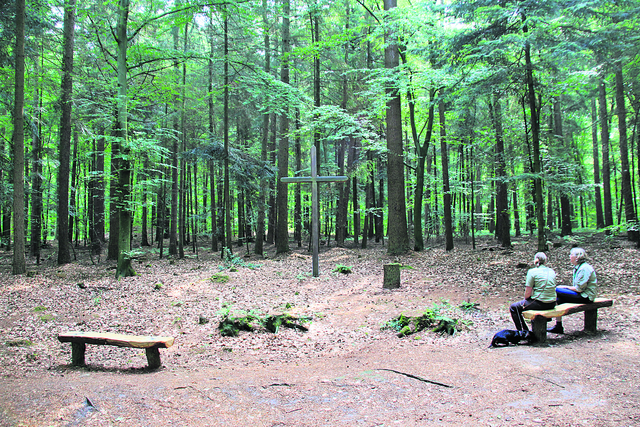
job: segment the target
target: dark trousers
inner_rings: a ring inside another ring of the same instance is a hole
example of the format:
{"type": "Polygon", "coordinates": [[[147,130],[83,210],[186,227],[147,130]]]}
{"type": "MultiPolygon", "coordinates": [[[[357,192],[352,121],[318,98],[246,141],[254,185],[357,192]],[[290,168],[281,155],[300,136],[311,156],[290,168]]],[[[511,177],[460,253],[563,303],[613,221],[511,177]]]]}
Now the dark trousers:
{"type": "Polygon", "coordinates": [[[529,298],[529,299],[522,300],[514,303],[510,305],[510,313],[517,330],[529,330],[524,318],[521,312],[528,310],[547,310],[555,308],[556,303],[555,301],[546,303],[542,302],[529,298]]]}

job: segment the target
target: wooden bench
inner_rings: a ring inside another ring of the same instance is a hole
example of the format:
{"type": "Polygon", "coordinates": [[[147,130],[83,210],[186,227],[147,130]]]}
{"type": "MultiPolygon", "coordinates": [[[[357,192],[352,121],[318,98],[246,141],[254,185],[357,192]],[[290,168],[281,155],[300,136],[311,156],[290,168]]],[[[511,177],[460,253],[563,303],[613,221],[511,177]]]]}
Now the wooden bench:
{"type": "Polygon", "coordinates": [[[597,331],[597,311],[599,308],[612,306],[613,300],[601,298],[596,298],[593,303],[587,304],[565,303],[557,305],[554,309],[548,310],[529,310],[523,312],[524,318],[532,321],[533,333],[539,342],[546,342],[547,328],[547,324],[551,319],[580,312],[584,312],[584,331],[593,332],[597,331]]]}
{"type": "Polygon", "coordinates": [[[174,341],[174,337],[144,336],[138,336],[109,333],[85,332],[70,331],[58,335],[59,342],[70,342],[72,346],[72,365],[77,366],[81,366],[85,365],[85,358],[86,344],[105,345],[134,348],[144,348],[146,352],[149,368],[156,369],[161,366],[159,348],[167,348],[173,345],[174,341]]]}

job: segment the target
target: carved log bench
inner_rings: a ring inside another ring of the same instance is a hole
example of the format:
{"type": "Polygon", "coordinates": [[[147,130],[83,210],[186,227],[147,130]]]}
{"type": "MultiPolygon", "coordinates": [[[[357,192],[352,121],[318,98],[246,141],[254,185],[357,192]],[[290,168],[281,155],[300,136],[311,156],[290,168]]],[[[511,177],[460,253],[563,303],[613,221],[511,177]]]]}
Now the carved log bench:
{"type": "Polygon", "coordinates": [[[529,310],[523,312],[524,318],[532,321],[532,325],[533,333],[539,342],[546,342],[547,328],[547,322],[554,318],[568,315],[580,312],[584,312],[584,331],[593,332],[597,331],[597,311],[599,308],[612,306],[613,300],[601,298],[596,298],[593,303],[587,304],[565,303],[557,305],[554,309],[548,310],[529,310]]]}
{"type": "Polygon", "coordinates": [[[61,342],[70,342],[72,346],[72,365],[77,366],[81,366],[85,365],[85,358],[86,344],[101,345],[108,345],[120,347],[141,348],[145,348],[149,368],[156,369],[161,366],[159,348],[167,348],[173,345],[174,341],[174,337],[144,336],[138,336],[109,333],[85,332],[70,331],[58,334],[58,340],[61,342]]]}

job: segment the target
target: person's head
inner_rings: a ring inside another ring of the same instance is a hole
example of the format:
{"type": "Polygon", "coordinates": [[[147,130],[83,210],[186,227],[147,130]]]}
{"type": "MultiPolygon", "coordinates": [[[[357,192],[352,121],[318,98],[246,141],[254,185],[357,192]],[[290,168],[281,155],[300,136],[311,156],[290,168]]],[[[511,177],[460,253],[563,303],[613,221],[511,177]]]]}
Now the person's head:
{"type": "Polygon", "coordinates": [[[544,265],[547,261],[547,257],[545,253],[541,252],[539,252],[535,254],[534,259],[534,264],[540,266],[540,265],[544,265]]]}
{"type": "Polygon", "coordinates": [[[572,264],[576,265],[585,262],[587,259],[587,255],[585,250],[581,248],[577,247],[575,247],[571,249],[570,254],[570,259],[572,264]]]}

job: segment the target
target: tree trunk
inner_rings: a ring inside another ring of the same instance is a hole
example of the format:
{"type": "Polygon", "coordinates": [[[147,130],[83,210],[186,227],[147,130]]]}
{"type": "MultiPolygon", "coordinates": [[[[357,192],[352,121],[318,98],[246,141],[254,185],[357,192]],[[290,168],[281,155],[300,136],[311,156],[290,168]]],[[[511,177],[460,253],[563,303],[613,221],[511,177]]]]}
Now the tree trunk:
{"type": "MultiPolygon", "coordinates": [[[[32,200],[31,223],[31,231],[30,252],[31,256],[36,257],[36,264],[40,265],[40,258],[42,242],[41,236],[42,230],[43,196],[42,198],[42,142],[41,138],[42,122],[42,106],[41,88],[36,86],[34,104],[39,107],[36,114],[37,126],[33,126],[32,159],[32,200]]],[[[35,62],[37,68],[35,73],[39,73],[44,67],[38,67],[37,58],[35,62]]],[[[44,55],[40,58],[44,61],[44,55]]],[[[3,178],[0,173],[0,180],[3,178]]]]}
{"type": "MultiPolygon", "coordinates": [[[[298,248],[302,246],[302,200],[301,185],[296,185],[294,189],[294,239],[297,243],[298,248]]],[[[300,110],[296,108],[295,118],[296,120],[295,155],[296,169],[297,173],[300,173],[302,166],[302,149],[301,145],[302,143],[300,135],[298,132],[301,126],[300,119],[300,110]]]]}
{"type": "Polygon", "coordinates": [[[435,109],[433,102],[435,95],[435,89],[429,89],[431,103],[430,103],[426,134],[422,146],[417,139],[417,133],[415,129],[415,121],[412,125],[415,136],[418,155],[416,171],[416,179],[413,226],[414,226],[414,251],[420,251],[424,250],[423,225],[422,209],[424,196],[424,189],[425,167],[428,151],[432,135],[435,113],[435,109]]]}
{"type": "Polygon", "coordinates": [[[72,246],[73,242],[73,236],[75,230],[76,240],[77,244],[79,231],[78,225],[77,200],[77,180],[78,172],[77,174],[78,162],[78,145],[79,135],[76,128],[74,131],[74,147],[72,157],[70,193],[69,202],[69,234],[69,241],[72,246]]]}
{"type": "MultiPolygon", "coordinates": [[[[396,85],[386,89],[388,97],[386,115],[386,137],[388,153],[387,164],[388,188],[388,232],[389,238],[387,252],[391,255],[401,254],[409,250],[409,243],[406,210],[403,144],[400,91],[396,85]]],[[[385,35],[385,68],[396,72],[399,65],[399,54],[397,37],[395,33],[388,31],[385,35]]],[[[384,0],[384,10],[389,11],[397,7],[397,0],[384,0]]]]}
{"type": "Polygon", "coordinates": [[[229,161],[229,40],[228,23],[229,19],[227,7],[225,7],[224,12],[224,110],[223,114],[224,150],[225,155],[224,160],[224,177],[223,198],[224,220],[224,246],[228,251],[232,251],[231,218],[230,180],[229,161]]]}
{"type": "Polygon", "coordinates": [[[602,157],[602,175],[603,187],[604,209],[604,227],[613,226],[613,214],[611,194],[611,188],[610,184],[611,180],[609,148],[609,127],[606,97],[606,85],[603,77],[599,86],[599,119],[601,131],[602,157]]]}
{"type": "Polygon", "coordinates": [[[616,81],[616,103],[618,119],[619,143],[621,166],[622,196],[624,203],[625,216],[628,228],[628,239],[634,241],[638,239],[638,231],[629,229],[635,226],[636,216],[633,197],[631,179],[630,167],[628,155],[627,127],[626,118],[625,91],[623,78],[622,63],[620,60],[616,65],[615,73],[616,81]]]}
{"type": "MultiPolygon", "coordinates": [[[[561,192],[560,197],[560,202],[561,214],[560,218],[561,236],[567,236],[572,234],[571,214],[572,210],[571,203],[569,199],[569,195],[564,192],[561,192]]],[[[555,138],[559,139],[560,147],[563,152],[567,152],[568,148],[567,148],[564,136],[562,115],[561,104],[559,98],[554,98],[553,103],[553,122],[555,138]]],[[[568,168],[565,163],[560,166],[560,171],[567,175],[568,172],[568,168]]]]}
{"type": "MultiPolygon", "coordinates": [[[[209,90],[208,103],[209,138],[213,138],[215,133],[214,124],[214,101],[213,86],[214,64],[215,53],[214,51],[215,43],[213,25],[213,12],[210,11],[209,33],[210,51],[208,72],[209,74],[208,86],[209,90]]],[[[217,208],[216,200],[215,169],[215,165],[213,159],[209,163],[210,187],[211,209],[211,249],[214,253],[218,251],[217,208]]]]}
{"type": "MultiPolygon", "coordinates": [[[[288,189],[286,183],[281,182],[281,178],[288,176],[289,172],[288,162],[289,150],[289,129],[288,108],[285,104],[280,120],[280,135],[278,147],[278,161],[277,204],[276,253],[282,253],[289,252],[288,225],[288,189]]],[[[283,0],[282,47],[282,52],[281,81],[284,85],[289,85],[290,78],[289,73],[289,57],[291,43],[290,36],[290,0],[283,0]]]]}
{"type": "Polygon", "coordinates": [[[65,5],[64,35],[62,91],[61,107],[62,111],[60,129],[59,163],[58,176],[58,223],[57,227],[58,243],[58,266],[71,262],[70,253],[69,228],[69,190],[71,133],[72,129],[71,117],[72,107],[73,67],[74,36],[75,20],[75,0],[66,0],[65,5]]]}
{"type": "Polygon", "coordinates": [[[12,269],[14,275],[26,273],[24,213],[24,88],[25,54],[24,48],[25,38],[25,0],[16,0],[16,13],[15,22],[16,26],[15,71],[14,111],[13,148],[13,181],[14,185],[13,198],[14,226],[14,247],[12,269]]]}
{"type": "Polygon", "coordinates": [[[118,46],[117,65],[118,85],[116,135],[120,142],[120,149],[121,157],[119,161],[118,180],[118,192],[116,201],[119,213],[118,238],[118,258],[116,274],[116,278],[132,276],[136,274],[132,266],[131,259],[128,253],[131,249],[132,212],[131,207],[131,181],[132,176],[131,161],[129,157],[127,114],[127,52],[128,38],[127,31],[129,8],[129,0],[120,0],[119,7],[117,30],[116,34],[118,46]]]}
{"type": "Polygon", "coordinates": [[[510,213],[508,203],[508,186],[506,180],[506,164],[502,120],[502,113],[500,101],[498,94],[494,92],[493,99],[493,103],[489,100],[489,112],[493,122],[496,140],[495,151],[495,170],[497,181],[496,207],[497,219],[496,223],[497,237],[503,247],[511,247],[510,232],[510,213]]]}
{"type": "MultiPolygon", "coordinates": [[[[441,147],[441,159],[443,186],[443,205],[445,232],[445,249],[448,251],[454,248],[453,236],[452,217],[451,194],[449,178],[448,146],[446,136],[445,106],[444,101],[441,100],[439,104],[440,133],[441,147]]],[[[441,95],[444,96],[444,89],[441,89],[441,95]]]]}
{"type": "Polygon", "coordinates": [[[595,190],[596,221],[597,228],[604,228],[604,217],[603,213],[601,192],[600,185],[600,178],[599,153],[598,140],[598,129],[597,125],[598,121],[596,102],[595,98],[592,98],[591,103],[592,129],[593,163],[593,167],[595,190]]]}
{"type": "MultiPolygon", "coordinates": [[[[269,190],[267,180],[263,174],[260,179],[260,186],[257,207],[256,241],[254,247],[254,253],[262,256],[264,252],[265,228],[265,219],[266,201],[269,190]]],[[[267,75],[271,70],[271,55],[268,10],[268,4],[267,0],[262,0],[263,16],[263,28],[265,56],[264,70],[267,75]]],[[[262,117],[263,121],[262,125],[261,144],[261,161],[264,168],[268,160],[267,153],[269,133],[269,113],[265,112],[262,117]]]]}
{"type": "MultiPolygon", "coordinates": [[[[531,58],[531,47],[528,40],[525,45],[526,81],[531,117],[532,143],[533,149],[533,172],[536,176],[534,179],[535,199],[537,222],[537,250],[542,252],[547,250],[545,231],[545,225],[543,197],[541,171],[540,144],[540,129],[539,112],[536,105],[536,97],[533,74],[533,66],[531,58]]],[[[522,18],[524,25],[523,30],[525,34],[529,32],[526,22],[526,18],[523,14],[522,18]]]]}

